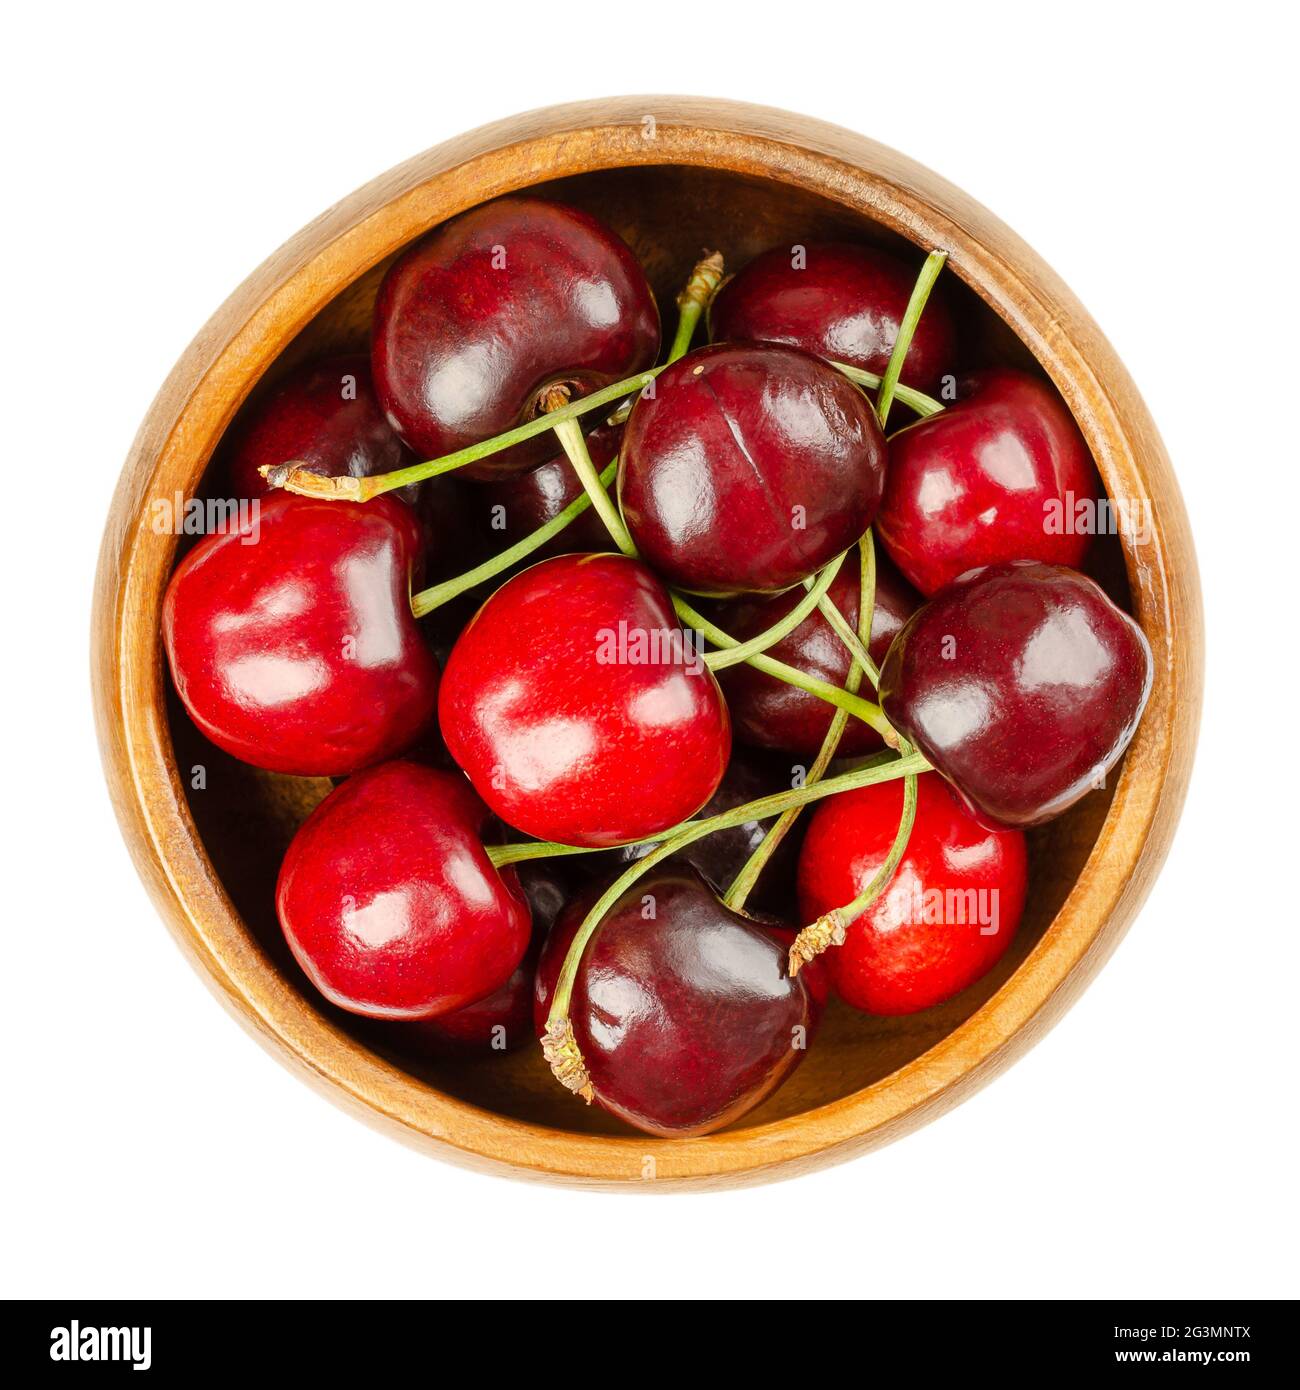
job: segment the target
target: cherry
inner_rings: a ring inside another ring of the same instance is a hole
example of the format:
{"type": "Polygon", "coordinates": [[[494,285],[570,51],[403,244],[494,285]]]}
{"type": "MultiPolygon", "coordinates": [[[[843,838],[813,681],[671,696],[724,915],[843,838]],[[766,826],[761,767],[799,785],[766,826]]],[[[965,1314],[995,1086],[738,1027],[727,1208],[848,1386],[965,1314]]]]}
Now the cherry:
{"type": "MultiPolygon", "coordinates": [[[[782,343],[880,375],[885,372],[917,276],[901,259],[877,249],[838,243],[820,243],[801,248],[775,248],[756,258],[723,287],[710,309],[710,337],[715,341],[751,340],[782,343]],[[791,251],[804,251],[798,262],[791,251]]],[[[901,375],[905,384],[930,391],[950,369],[956,337],[950,312],[941,294],[932,295],[908,348],[901,375]]]]}
{"type": "MultiPolygon", "coordinates": [[[[385,418],[374,393],[368,355],[346,355],[308,363],[291,373],[264,399],[234,433],[229,447],[229,471],[234,496],[263,499],[273,491],[261,468],[298,462],[306,471],[323,476],[366,477],[400,469],[415,461],[385,418]]],[[[400,488],[388,494],[413,506],[424,530],[423,555],[431,561],[426,578],[430,583],[464,571],[475,564],[477,536],[462,523],[473,487],[448,474],[400,488]]]]}
{"type": "Polygon", "coordinates": [[[1067,568],[1026,561],[973,570],[919,609],[894,640],[881,669],[880,701],[891,722],[954,786],[978,820],[986,826],[1031,826],[1060,814],[1103,780],[1132,739],[1151,689],[1153,670],[1150,648],[1140,628],[1088,578],[1067,568]]]}
{"type": "MultiPolygon", "coordinates": [[[[776,749],[803,757],[816,757],[836,711],[828,702],[746,664],[738,664],[721,671],[719,678],[730,709],[737,738],[760,747],[776,749]]],[[[790,634],[766,650],[767,655],[841,688],[847,679],[852,658],[842,641],[822,615],[815,611],[790,634]]],[[[883,558],[878,558],[869,652],[879,665],[891,641],[922,600],[883,558]]],[[[717,617],[718,625],[742,643],[779,622],[804,597],[800,589],[773,597],[736,599],[720,607],[717,617]]],[[[851,627],[857,630],[860,571],[858,564],[846,562],[836,575],[827,594],[851,627]]],[[[863,721],[850,718],[837,751],[845,757],[871,753],[883,746],[879,734],[863,721]]],[[[876,699],[869,680],[864,678],[862,692],[868,699],[876,699]]]]}
{"type": "MultiPolygon", "coordinates": [[[[916,818],[902,860],[880,897],[848,925],[843,945],[826,950],[814,963],[824,963],[836,992],[850,1005],[876,1015],[906,1015],[945,1002],[985,975],[1009,948],[1018,927],[1027,891],[1027,851],[1022,832],[988,830],[971,817],[936,773],[918,777],[916,818]]],[[[869,884],[889,854],[903,808],[903,782],[892,781],[842,793],[819,804],[811,818],[800,857],[798,876],[801,913],[810,921],[853,901],[869,884]]]]}
{"type": "Polygon", "coordinates": [[[416,1019],[450,1013],[488,995],[506,983],[524,955],[530,935],[529,906],[513,869],[495,869],[482,843],[491,816],[462,778],[409,761],[396,761],[362,772],[334,790],[299,829],[284,858],[276,890],[277,912],[290,949],[316,988],[338,1007],[373,1018],[416,1019]]]}
{"type": "MultiPolygon", "coordinates": [[[[529,472],[501,478],[475,487],[468,504],[497,549],[506,549],[550,521],[585,492],[581,481],[567,457],[561,453],[529,472]]],[[[562,554],[611,550],[612,544],[607,529],[594,508],[586,510],[558,535],[532,552],[531,562],[562,554]]],[[[602,471],[618,454],[624,428],[607,424],[597,427],[586,440],[595,469],[602,471]]]]}
{"type": "MultiPolygon", "coordinates": [[[[659,314],[644,273],[623,240],[584,211],[537,199],[510,197],[467,212],[408,249],[390,268],[380,288],[373,325],[373,363],[378,396],[391,423],[421,458],[438,457],[502,433],[540,414],[548,389],[560,382],[575,399],[651,366],[659,352],[659,314]]],[[[467,476],[485,478],[532,467],[554,453],[554,440],[543,434],[464,469],[467,476]]]]}
{"type": "Polygon", "coordinates": [[[813,573],[858,540],[872,523],[883,488],[886,453],[880,428],[866,398],[844,376],[810,354],[785,346],[728,345],[704,348],[667,367],[656,380],[654,392],[637,398],[626,428],[618,471],[619,500],[630,532],[647,561],[672,585],[714,596],[781,591],[813,573]]]}
{"type": "MultiPolygon", "coordinates": [[[[720,893],[728,889],[775,822],[775,816],[764,820],[750,820],[692,842],[669,861],[689,863],[720,893]]],[[[731,810],[791,785],[793,770],[782,758],[735,748],[719,787],[700,812],[701,818],[731,810]]],[[[753,902],[779,908],[793,904],[787,885],[792,885],[798,848],[797,839],[787,835],[750,898],[753,902]]],[[[583,871],[607,877],[635,863],[658,846],[654,840],[576,858],[572,863],[583,871]]]]}
{"type": "MultiPolygon", "coordinates": [[[[681,1137],[708,1134],[741,1117],[773,1092],[801,1061],[820,1012],[808,983],[787,973],[784,943],[763,925],[725,907],[694,869],[665,865],[653,871],[621,897],[600,924],[585,951],[574,982],[569,1018],[598,1103],[637,1128],[660,1136],[681,1137]]],[[[539,968],[534,1019],[541,1033],[564,958],[590,903],[585,897],[567,907],[548,939],[539,968]]]]}
{"type": "MultiPolygon", "coordinates": [[[[309,471],[326,476],[367,476],[394,471],[414,461],[384,416],[374,392],[369,359],[366,355],[348,355],[307,363],[295,370],[273,389],[242,422],[230,444],[230,478],[236,497],[266,497],[272,489],[259,469],[296,461],[309,471]]],[[[414,501],[415,487],[396,492],[407,501],[414,501]]]]}
{"type": "Polygon", "coordinates": [[[242,529],[206,536],[177,566],[164,597],[162,634],[175,686],[192,720],[209,739],[239,759],[269,770],[300,775],[345,775],[404,750],[425,731],[435,711],[439,671],[417,628],[408,599],[409,576],[420,548],[420,528],[409,507],[384,497],[364,505],[309,500],[281,493],[262,500],[256,518],[242,529]]]}
{"type": "Polygon", "coordinates": [[[537,861],[526,861],[515,868],[532,914],[532,935],[526,953],[507,981],[491,993],[461,1009],[432,1018],[383,1024],[383,1038],[397,1050],[418,1056],[491,1057],[517,1048],[532,1039],[533,1001],[536,970],[547,934],[572,894],[550,865],[537,861]]]}
{"type": "Polygon", "coordinates": [[[731,741],[728,713],[717,683],[676,623],[668,593],[645,565],[620,555],[567,555],[545,561],[514,577],[488,599],[458,640],[446,664],[438,713],[446,746],[486,802],[504,820],[528,834],[569,845],[607,847],[652,836],[693,815],[715,791],[727,765],[731,741]]]}
{"type": "Polygon", "coordinates": [[[957,384],[957,401],[946,409],[891,436],[885,494],[877,519],[877,533],[902,572],[926,595],[934,594],[966,570],[979,566],[1024,559],[1078,567],[1092,538],[1072,525],[1074,502],[1094,500],[1100,483],[1084,439],[1052,386],[1023,372],[1001,368],[970,374],[957,384]]]}

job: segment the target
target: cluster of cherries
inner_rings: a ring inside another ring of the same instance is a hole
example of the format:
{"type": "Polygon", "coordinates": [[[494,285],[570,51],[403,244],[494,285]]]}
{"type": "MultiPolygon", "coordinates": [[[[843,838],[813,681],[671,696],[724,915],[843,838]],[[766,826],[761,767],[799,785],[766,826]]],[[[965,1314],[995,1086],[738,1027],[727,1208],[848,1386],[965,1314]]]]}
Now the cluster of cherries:
{"type": "Polygon", "coordinates": [[[342,779],[299,830],[282,863],[276,906],[287,941],[310,981],[333,1005],[370,1019],[395,1049],[490,1053],[537,1036],[559,1081],[650,1134],[701,1135],[735,1120],[772,1092],[802,1059],[832,990],[852,1007],[887,1016],[931,1008],[972,985],[1008,950],[1026,898],[1026,828],[1058,815],[1104,779],[1134,734],[1151,686],[1152,658],[1139,627],[1078,570],[1090,537],[1044,524],[1048,505],[1100,495],[1085,441],[1054,391],[1038,377],[1000,367],[957,376],[958,333],[931,255],[918,275],[883,251],[844,243],[771,250],[725,281],[719,255],[704,258],[680,294],[678,331],[660,366],[660,316],[642,268],[620,238],[584,211],[512,197],[469,212],[409,248],[387,271],[374,312],[371,355],[308,363],[261,400],[225,447],[236,495],[259,499],[255,530],[208,535],[178,564],[164,600],[163,637],[175,687],[198,729],[234,757],[280,773],[342,779]],[[816,802],[801,839],[791,833],[804,805],[816,802]],[[689,350],[705,315],[711,344],[689,350]],[[886,440],[892,409],[908,417],[886,440]]]}

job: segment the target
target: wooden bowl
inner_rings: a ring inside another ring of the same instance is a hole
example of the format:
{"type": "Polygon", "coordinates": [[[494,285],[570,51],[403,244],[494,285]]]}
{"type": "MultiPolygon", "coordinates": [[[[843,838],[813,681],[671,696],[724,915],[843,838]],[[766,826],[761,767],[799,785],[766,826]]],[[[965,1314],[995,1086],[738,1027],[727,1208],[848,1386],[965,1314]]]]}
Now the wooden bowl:
{"type": "Polygon", "coordinates": [[[972,1092],[1043,1036],[1109,956],[1144,898],[1169,845],[1189,778],[1201,702],[1202,634],[1196,563],[1182,500],[1157,432],[1130,378],[1096,325],[1054,273],[1004,225],[954,186],[891,150],[833,126],[765,108],[702,99],[643,97],[580,103],[517,116],[454,139],[385,174],[318,218],[258,268],[205,325],[159,392],[125,466],[101,547],[93,641],[93,676],[100,741],[115,808],[138,868],[172,932],[229,1008],[280,1057],[361,1116],[440,1156],[502,1173],[587,1185],[720,1186],[783,1177],[855,1155],[912,1130],[972,1092]],[[309,989],[286,951],[273,914],[273,882],[285,844],[328,783],[275,776],[236,763],[202,740],[173,702],[158,640],[160,605],[177,541],[150,528],[151,500],[201,492],[210,458],[244,402],[294,362],[364,343],[377,284],[393,255],[436,223],[497,195],[537,187],[598,212],[632,243],[665,306],[702,248],[722,248],[733,270],[765,247],[838,237],[945,250],[971,357],[1039,363],[1074,412],[1112,497],[1150,500],[1151,534],[1110,538],[1096,553],[1111,589],[1137,614],[1156,656],[1155,686],[1141,728],[1114,783],[1034,835],[1031,902],[1015,945],[993,975],[945,1006],[904,1019],[875,1019],[834,1007],[808,1059],[784,1088],[739,1124],[707,1138],[663,1142],[635,1134],[557,1087],[534,1047],[487,1062],[413,1065],[383,1054],[309,989]]]}

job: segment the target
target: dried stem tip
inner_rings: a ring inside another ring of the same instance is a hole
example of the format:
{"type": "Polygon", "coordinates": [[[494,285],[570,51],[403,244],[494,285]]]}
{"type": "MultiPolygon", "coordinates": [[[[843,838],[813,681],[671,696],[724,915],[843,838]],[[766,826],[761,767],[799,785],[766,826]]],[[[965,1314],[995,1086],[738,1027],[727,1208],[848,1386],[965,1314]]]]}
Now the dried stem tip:
{"type": "Polygon", "coordinates": [[[721,253],[713,252],[697,263],[686,285],[678,297],[677,302],[679,308],[684,308],[689,303],[694,302],[706,309],[723,279],[724,263],[721,253]]]}
{"type": "Polygon", "coordinates": [[[831,945],[841,945],[845,942],[846,927],[838,912],[833,911],[824,915],[811,925],[802,929],[790,947],[788,960],[790,977],[796,977],[803,965],[813,960],[831,945]]]}
{"type": "Polygon", "coordinates": [[[258,470],[272,489],[283,489],[298,495],[329,500],[362,501],[361,479],[345,475],[335,477],[318,474],[295,462],[289,462],[278,465],[263,465],[258,470]]]}
{"type": "Polygon", "coordinates": [[[545,389],[538,401],[540,412],[548,414],[562,408],[570,403],[572,396],[572,389],[569,383],[561,381],[554,383],[545,389]]]}
{"type": "Polygon", "coordinates": [[[551,1021],[548,1025],[542,1040],[543,1053],[554,1075],[563,1086],[581,1096],[590,1105],[595,1095],[568,1018],[551,1021]]]}

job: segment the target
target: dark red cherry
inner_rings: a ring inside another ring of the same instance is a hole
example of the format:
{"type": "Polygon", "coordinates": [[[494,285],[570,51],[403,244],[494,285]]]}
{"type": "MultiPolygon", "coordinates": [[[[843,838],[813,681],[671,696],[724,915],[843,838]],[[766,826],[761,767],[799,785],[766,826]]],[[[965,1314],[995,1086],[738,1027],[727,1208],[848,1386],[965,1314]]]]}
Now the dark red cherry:
{"type": "Polygon", "coordinates": [[[162,634],[175,686],[192,720],[209,739],[236,757],[263,768],[291,774],[342,776],[403,751],[428,728],[436,707],[438,668],[416,625],[408,600],[408,579],[420,547],[420,528],[409,507],[384,497],[363,505],[313,500],[281,493],[262,500],[257,515],[244,530],[210,535],[189,552],[173,574],[163,602],[162,634]]]}
{"type": "MultiPolygon", "coordinates": [[[[669,1138],[708,1134],[740,1118],[774,1091],[802,1060],[819,1012],[807,983],[787,973],[784,944],[762,925],[726,908],[694,870],[663,866],[632,887],[604,918],[586,949],[575,980],[569,1018],[599,1104],[640,1130],[669,1138]]],[[[566,951],[584,916],[584,899],[566,909],[548,940],[539,970],[537,1015],[543,1023],[566,951]]]]}
{"type": "MultiPolygon", "coordinates": [[[[404,440],[422,458],[435,458],[507,431],[539,414],[546,389],[564,382],[575,399],[651,366],[659,350],[659,315],[645,275],[626,244],[610,229],[578,209],[531,198],[506,198],[463,214],[411,247],[391,266],[379,290],[372,335],[375,382],[383,409],[404,440]]],[[[484,478],[530,468],[555,454],[555,440],[547,433],[464,470],[468,476],[484,478]]]]}
{"type": "MultiPolygon", "coordinates": [[[[927,773],[919,778],[916,818],[904,857],[880,898],[848,926],[844,945],[830,947],[821,956],[836,992],[852,1006],[876,1015],[908,1014],[943,1003],[985,975],[1009,948],[1020,922],[1027,890],[1027,852],[1022,832],[988,830],[971,817],[939,776],[927,773]]],[[[836,795],[816,806],[801,852],[798,877],[801,915],[808,923],[851,902],[866,888],[889,854],[903,808],[902,781],[896,780],[836,795]]]]}
{"type": "Polygon", "coordinates": [[[876,417],[865,397],[841,374],[807,353],[789,347],[727,344],[702,349],[679,360],[656,379],[654,393],[638,398],[626,427],[618,472],[619,497],[626,523],[646,560],[673,585],[714,596],[786,590],[857,541],[873,521],[883,488],[886,451],[876,417]]]}
{"type": "Polygon", "coordinates": [[[506,822],[535,837],[574,845],[607,847],[652,836],[693,815],[716,790],[728,762],[731,726],[719,687],[693,644],[677,625],[667,591],[647,566],[618,554],[560,556],[523,571],[489,598],[459,638],[446,664],[439,704],[439,723],[448,749],[489,806],[506,822]]]}
{"type": "Polygon", "coordinates": [[[491,993],[461,1009],[429,1019],[382,1024],[384,1040],[395,1049],[417,1056],[491,1057],[533,1041],[533,997],[536,969],[547,934],[572,893],[548,863],[528,860],[515,868],[532,914],[532,935],[525,955],[507,981],[491,993]]]}
{"type": "MultiPolygon", "coordinates": [[[[368,356],[348,355],[309,363],[292,372],[261,402],[234,434],[229,446],[231,484],[235,497],[262,498],[272,491],[259,469],[297,460],[310,471],[326,476],[368,476],[400,469],[415,461],[385,418],[375,395],[368,356]]],[[[412,504],[424,530],[423,552],[430,564],[419,567],[424,582],[432,583],[471,568],[483,556],[475,552],[478,539],[464,523],[468,497],[476,490],[450,474],[403,487],[387,495],[412,504]]]]}
{"type": "Polygon", "coordinates": [[[998,368],[972,374],[958,383],[955,404],[891,437],[885,494],[876,523],[877,533],[902,572],[926,595],[934,594],[968,569],[1013,560],[1033,560],[1078,567],[1088,549],[1092,530],[1076,526],[1075,504],[1095,501],[1100,481],[1083,437],[1053,387],[1039,379],[1015,370],[998,368]]]}
{"type": "MultiPolygon", "coordinates": [[[[480,529],[497,551],[508,548],[550,521],[585,492],[569,459],[562,454],[525,473],[504,477],[471,488],[467,503],[480,529]]],[[[586,509],[557,536],[531,553],[527,564],[562,554],[614,550],[608,530],[593,508],[586,509]]],[[[618,453],[624,427],[601,425],[587,437],[588,450],[597,470],[602,472],[618,453]]]]}
{"type": "Polygon", "coordinates": [[[880,700],[891,722],[954,786],[983,825],[1027,827],[1054,818],[1102,782],[1132,739],[1151,689],[1153,674],[1151,651],[1141,629],[1088,578],[1072,570],[1030,561],[972,571],[919,609],[894,640],[881,670],[880,700]]]}
{"type": "Polygon", "coordinates": [[[513,869],[496,870],[484,850],[483,837],[491,823],[489,813],[462,778],[411,762],[390,762],[350,778],[328,796],[301,827],[286,853],[277,884],[277,912],[290,948],[311,981],[329,1001],[349,1011],[374,1018],[420,1019],[458,1010],[502,987],[522,960],[530,938],[529,906],[513,869]]]}
{"type": "MultiPolygon", "coordinates": [[[[754,340],[786,344],[881,375],[886,369],[918,272],[899,258],[874,248],[823,242],[805,247],[778,247],[756,258],[724,286],[710,309],[710,337],[715,341],[754,340]]],[[[921,390],[932,390],[952,368],[956,334],[941,286],[932,292],[906,355],[900,379],[921,390]]]]}
{"type": "MultiPolygon", "coordinates": [[[[414,461],[384,416],[374,392],[369,358],[364,355],[347,355],[308,363],[294,370],[267,395],[243,421],[230,444],[230,476],[236,497],[265,497],[271,490],[259,468],[294,461],[320,475],[362,477],[394,471],[414,461]]],[[[414,488],[397,493],[406,501],[414,500],[414,488]]]]}
{"type": "MultiPolygon", "coordinates": [[[[834,715],[833,705],[745,664],[727,668],[718,676],[732,715],[736,737],[744,742],[810,759],[817,755],[834,715]]],[[[851,658],[842,641],[819,612],[814,612],[786,637],[768,649],[768,655],[841,688],[847,679],[851,658]]],[[[895,635],[922,600],[879,553],[869,650],[879,666],[895,635]]],[[[744,642],[783,619],[805,594],[801,588],[774,597],[735,600],[718,608],[717,623],[728,633],[744,642]]],[[[860,570],[856,552],[846,558],[828,593],[851,627],[857,630],[860,570]]],[[[838,749],[841,756],[858,756],[882,748],[880,736],[863,721],[851,717],[846,726],[838,749]]],[[[875,699],[870,680],[864,677],[860,690],[868,699],[875,699]]]]}
{"type": "MultiPolygon", "coordinates": [[[[787,790],[793,785],[794,769],[787,760],[774,755],[736,748],[733,752],[720,785],[698,815],[702,818],[732,810],[764,796],[787,790]]],[[[721,894],[728,889],[777,818],[765,820],[752,820],[698,839],[667,861],[691,864],[721,894]]],[[[763,906],[781,909],[794,905],[791,891],[798,848],[798,833],[790,833],[784,838],[749,898],[751,908],[763,906]]],[[[583,855],[571,861],[574,868],[606,879],[642,858],[657,846],[654,841],[624,846],[604,853],[583,855]]]]}

